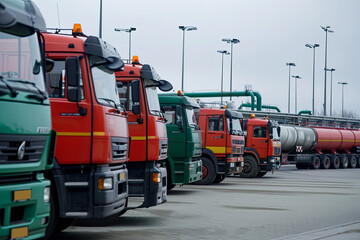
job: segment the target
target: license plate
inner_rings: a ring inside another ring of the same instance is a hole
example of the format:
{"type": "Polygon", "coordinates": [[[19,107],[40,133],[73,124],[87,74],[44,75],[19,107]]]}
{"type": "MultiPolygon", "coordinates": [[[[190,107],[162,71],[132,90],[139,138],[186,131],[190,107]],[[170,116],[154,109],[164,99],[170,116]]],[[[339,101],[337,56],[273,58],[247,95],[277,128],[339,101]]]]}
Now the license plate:
{"type": "Polygon", "coordinates": [[[230,163],[230,167],[234,167],[235,165],[235,163],[230,163]]]}
{"type": "Polygon", "coordinates": [[[11,229],[11,239],[15,239],[27,237],[28,235],[28,227],[20,227],[22,228],[17,228],[11,229]]]}
{"type": "Polygon", "coordinates": [[[31,189],[27,190],[23,190],[15,191],[13,193],[13,201],[19,201],[30,200],[31,198],[32,193],[31,189]]]}

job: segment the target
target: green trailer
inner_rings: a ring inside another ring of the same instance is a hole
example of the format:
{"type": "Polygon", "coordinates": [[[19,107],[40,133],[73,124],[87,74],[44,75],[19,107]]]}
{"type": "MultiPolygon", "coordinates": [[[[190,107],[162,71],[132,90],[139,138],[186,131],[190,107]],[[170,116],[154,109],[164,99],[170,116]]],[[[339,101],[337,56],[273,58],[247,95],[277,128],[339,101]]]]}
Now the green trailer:
{"type": "Polygon", "coordinates": [[[167,96],[159,96],[160,105],[167,121],[166,125],[167,127],[167,133],[169,144],[167,164],[168,176],[168,190],[172,189],[177,184],[181,185],[195,182],[202,179],[202,162],[200,158],[202,154],[202,142],[200,129],[196,122],[194,110],[200,107],[197,102],[191,98],[178,94],[179,95],[167,96]]]}
{"type": "Polygon", "coordinates": [[[44,75],[46,64],[40,30],[46,30],[44,19],[38,9],[31,1],[19,0],[0,0],[0,7],[0,122],[0,240],[17,239],[36,239],[44,236],[50,213],[50,181],[44,178],[44,172],[52,167],[53,156],[55,145],[56,133],[51,128],[50,104],[45,89],[44,75]]]}

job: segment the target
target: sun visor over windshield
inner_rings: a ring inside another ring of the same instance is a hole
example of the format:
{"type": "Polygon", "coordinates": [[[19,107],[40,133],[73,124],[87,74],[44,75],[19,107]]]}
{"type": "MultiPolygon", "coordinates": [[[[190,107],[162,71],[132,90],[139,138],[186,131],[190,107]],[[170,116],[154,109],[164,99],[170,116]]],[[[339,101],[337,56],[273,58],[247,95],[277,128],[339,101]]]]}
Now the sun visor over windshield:
{"type": "Polygon", "coordinates": [[[7,28],[13,27],[16,24],[21,24],[27,26],[33,27],[43,32],[47,31],[46,30],[46,26],[45,21],[37,6],[31,1],[26,1],[2,0],[0,4],[0,15],[1,13],[0,27],[7,28]]]}
{"type": "Polygon", "coordinates": [[[98,56],[103,58],[114,57],[120,58],[120,56],[116,49],[111,45],[104,41],[98,37],[94,36],[90,36],[85,40],[84,45],[84,49],[86,54],[98,56]]]}
{"type": "Polygon", "coordinates": [[[242,119],[243,117],[242,113],[226,109],[225,112],[225,116],[229,118],[237,118],[242,119]]]}

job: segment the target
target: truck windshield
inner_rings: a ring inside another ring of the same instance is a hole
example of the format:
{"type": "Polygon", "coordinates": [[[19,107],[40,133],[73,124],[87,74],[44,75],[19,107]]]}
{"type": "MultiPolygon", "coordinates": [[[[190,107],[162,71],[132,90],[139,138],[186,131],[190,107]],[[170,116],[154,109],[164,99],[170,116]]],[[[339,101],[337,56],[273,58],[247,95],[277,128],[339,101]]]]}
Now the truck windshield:
{"type": "MultiPolygon", "coordinates": [[[[115,74],[113,71],[109,70],[103,65],[99,65],[91,68],[91,70],[95,91],[95,93],[98,103],[104,105],[116,108],[121,107],[119,98],[118,89],[116,82],[115,74]]],[[[98,57],[92,56],[91,55],[90,60],[91,65],[95,64],[99,61],[104,60],[98,57]]]]}
{"type": "Polygon", "coordinates": [[[153,87],[148,87],[154,84],[153,83],[153,82],[154,81],[145,79],[145,83],[146,93],[148,104],[150,114],[160,116],[162,116],[162,111],[161,113],[160,106],[157,91],[157,87],[151,86],[153,87]]]}
{"type": "Polygon", "coordinates": [[[190,127],[196,127],[196,121],[194,109],[190,108],[186,108],[186,115],[188,123],[190,127]]]}
{"type": "Polygon", "coordinates": [[[275,140],[280,140],[280,136],[278,134],[278,128],[276,127],[272,127],[272,137],[271,138],[275,140]]]}
{"type": "Polygon", "coordinates": [[[230,134],[234,135],[238,135],[242,134],[242,130],[241,126],[240,119],[236,118],[227,118],[227,123],[228,129],[230,134]]]}
{"type": "Polygon", "coordinates": [[[12,92],[17,90],[36,93],[45,92],[45,88],[43,70],[41,57],[37,34],[35,33],[25,36],[18,36],[2,32],[0,28],[0,88],[4,88],[11,89],[12,92]]]}

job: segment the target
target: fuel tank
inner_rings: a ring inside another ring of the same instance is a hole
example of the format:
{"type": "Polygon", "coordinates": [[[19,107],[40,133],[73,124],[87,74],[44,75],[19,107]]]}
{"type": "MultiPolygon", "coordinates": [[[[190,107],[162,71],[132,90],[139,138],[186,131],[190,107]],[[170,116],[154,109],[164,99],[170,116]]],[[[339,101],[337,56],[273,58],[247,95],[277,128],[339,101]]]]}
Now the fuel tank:
{"type": "Polygon", "coordinates": [[[340,129],[318,128],[314,127],[304,127],[285,125],[281,125],[281,131],[280,138],[282,151],[283,153],[296,152],[300,152],[321,151],[343,151],[347,152],[352,148],[360,145],[360,131],[356,130],[340,129]]]}
{"type": "Polygon", "coordinates": [[[322,150],[343,151],[347,151],[354,147],[355,145],[356,139],[355,132],[359,132],[357,131],[342,129],[335,129],[319,128],[315,128],[313,129],[317,132],[318,142],[315,148],[317,150],[322,150]]]}

